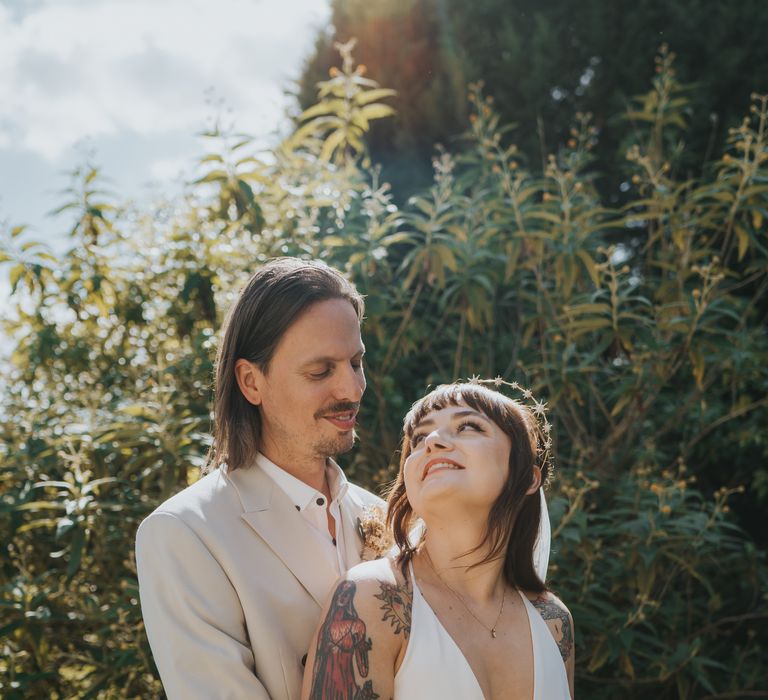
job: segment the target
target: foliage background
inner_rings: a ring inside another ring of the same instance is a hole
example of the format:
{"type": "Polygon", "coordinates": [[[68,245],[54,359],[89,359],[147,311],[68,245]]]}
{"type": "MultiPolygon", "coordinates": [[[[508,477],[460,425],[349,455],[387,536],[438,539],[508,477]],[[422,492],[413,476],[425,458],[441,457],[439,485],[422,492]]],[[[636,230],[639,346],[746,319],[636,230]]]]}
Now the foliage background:
{"type": "Polygon", "coordinates": [[[658,46],[665,41],[678,53],[677,69],[683,81],[697,86],[688,94],[690,110],[699,116],[688,124],[685,138],[687,147],[680,165],[698,174],[703,164],[722,151],[730,127],[739,122],[752,90],[764,90],[768,59],[768,14],[761,0],[726,3],[709,0],[664,0],[552,2],[488,0],[386,0],[332,0],[331,28],[318,33],[315,49],[299,82],[298,97],[305,108],[315,101],[315,86],[340,59],[332,43],[355,35],[360,41],[356,56],[382,83],[397,90],[400,96],[396,118],[373,125],[368,141],[374,161],[382,164],[385,178],[392,183],[398,203],[430,183],[434,142],[453,145],[465,128],[468,111],[464,87],[471,82],[484,81],[504,124],[517,124],[515,140],[525,161],[543,168],[548,153],[567,140],[575,112],[591,113],[601,136],[594,150],[596,183],[607,202],[623,201],[621,159],[615,158],[627,131],[620,124],[633,96],[647,90],[647,76],[658,46]]]}
{"type": "Polygon", "coordinates": [[[538,167],[516,141],[492,96],[475,84],[462,99],[467,117],[461,141],[434,156],[432,183],[401,204],[372,161],[366,140],[372,122],[389,120],[404,100],[371,80],[348,44],[291,137],[267,153],[255,152],[249,136],[235,133],[222,121],[207,134],[209,146],[184,200],[136,210],[101,189],[99,170],[89,162],[76,172],[62,212],[72,220],[70,252],[56,259],[18,227],[7,229],[1,258],[12,282],[18,318],[3,322],[15,348],[4,378],[0,454],[0,523],[3,533],[0,681],[4,698],[153,697],[161,694],[140,618],[132,543],[137,522],[162,500],[198,477],[209,439],[211,363],[223,314],[256,264],[278,254],[316,256],[344,270],[368,297],[365,327],[369,386],[361,416],[361,442],[344,464],[352,479],[376,488],[390,479],[402,415],[428,384],[474,374],[515,378],[550,404],[559,466],[550,494],[555,540],[551,583],[573,611],[577,633],[577,693],[592,698],[766,698],[766,537],[756,516],[768,503],[766,452],[766,218],[768,214],[768,97],[755,93],[739,106],[746,116],[725,134],[723,144],[694,171],[689,138],[709,117],[696,107],[696,90],[678,83],[673,53],[662,46],[653,79],[615,122],[612,167],[600,170],[600,127],[584,112],[572,113],[569,128],[538,167]]]}

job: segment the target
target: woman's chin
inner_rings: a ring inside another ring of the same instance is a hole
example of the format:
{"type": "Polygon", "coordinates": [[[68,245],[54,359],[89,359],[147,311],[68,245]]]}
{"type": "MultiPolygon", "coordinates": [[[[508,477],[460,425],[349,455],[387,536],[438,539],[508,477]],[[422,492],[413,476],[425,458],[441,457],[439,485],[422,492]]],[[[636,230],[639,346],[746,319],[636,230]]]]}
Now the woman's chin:
{"type": "Polygon", "coordinates": [[[499,494],[481,493],[472,493],[468,490],[466,485],[449,478],[441,478],[436,476],[433,481],[425,481],[419,491],[417,504],[412,501],[414,512],[421,517],[453,517],[459,513],[467,514],[472,513],[485,522],[499,494]]]}
{"type": "Polygon", "coordinates": [[[466,490],[466,487],[457,476],[460,472],[445,470],[427,476],[421,484],[420,493],[426,496],[436,493],[451,492],[459,493],[463,490],[466,490]]]}

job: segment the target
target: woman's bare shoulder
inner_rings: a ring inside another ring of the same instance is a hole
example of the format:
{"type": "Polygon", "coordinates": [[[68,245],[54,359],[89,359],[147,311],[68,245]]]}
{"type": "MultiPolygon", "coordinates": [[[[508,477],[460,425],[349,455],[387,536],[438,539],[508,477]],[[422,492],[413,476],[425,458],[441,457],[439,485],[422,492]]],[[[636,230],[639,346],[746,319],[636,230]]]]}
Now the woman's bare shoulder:
{"type": "Polygon", "coordinates": [[[546,590],[542,592],[523,591],[525,595],[540,612],[544,610],[551,611],[555,608],[571,615],[567,607],[559,597],[555,593],[550,590],[546,590]]]}
{"type": "Polygon", "coordinates": [[[551,591],[548,590],[540,593],[526,592],[525,594],[539,613],[551,632],[563,659],[566,663],[572,658],[574,643],[574,630],[573,619],[570,612],[562,600],[551,591]]]}
{"type": "Polygon", "coordinates": [[[382,627],[387,628],[396,636],[404,635],[407,640],[410,633],[412,598],[412,591],[409,579],[404,576],[400,566],[393,556],[362,563],[354,567],[347,572],[345,579],[354,583],[356,587],[356,602],[362,613],[372,621],[376,620],[382,627]]]}
{"type": "Polygon", "coordinates": [[[346,575],[346,579],[354,581],[359,584],[364,584],[372,582],[383,581],[392,584],[398,584],[402,582],[403,578],[402,573],[394,557],[387,556],[380,559],[369,561],[365,561],[349,569],[346,575]]]}

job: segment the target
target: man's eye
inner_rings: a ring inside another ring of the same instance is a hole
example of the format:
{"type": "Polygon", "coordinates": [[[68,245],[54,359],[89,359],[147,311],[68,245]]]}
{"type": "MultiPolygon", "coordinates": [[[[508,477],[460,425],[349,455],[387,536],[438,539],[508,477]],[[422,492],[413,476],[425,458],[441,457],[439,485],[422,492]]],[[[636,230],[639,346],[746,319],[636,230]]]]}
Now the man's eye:
{"type": "Polygon", "coordinates": [[[330,375],[331,371],[330,369],[327,369],[323,371],[318,373],[310,373],[309,377],[310,376],[313,379],[321,379],[326,377],[330,375]]]}

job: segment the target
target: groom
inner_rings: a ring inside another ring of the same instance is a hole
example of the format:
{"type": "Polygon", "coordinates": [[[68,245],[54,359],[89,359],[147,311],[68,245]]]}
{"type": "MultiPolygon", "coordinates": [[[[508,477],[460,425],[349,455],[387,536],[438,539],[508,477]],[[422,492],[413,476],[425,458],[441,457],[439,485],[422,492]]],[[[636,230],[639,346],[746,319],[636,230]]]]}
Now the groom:
{"type": "Polygon", "coordinates": [[[216,363],[213,446],[209,458],[210,473],[157,508],[139,527],[135,544],[142,610],[149,642],[169,699],[249,698],[299,699],[307,649],[327,595],[338,577],[360,561],[362,546],[356,522],[367,505],[382,505],[382,500],[349,482],[332,458],[353,447],[355,419],[365,386],[360,325],[363,314],[363,298],[337,271],[322,264],[286,258],[265,263],[252,277],[227,317],[216,363]]]}

